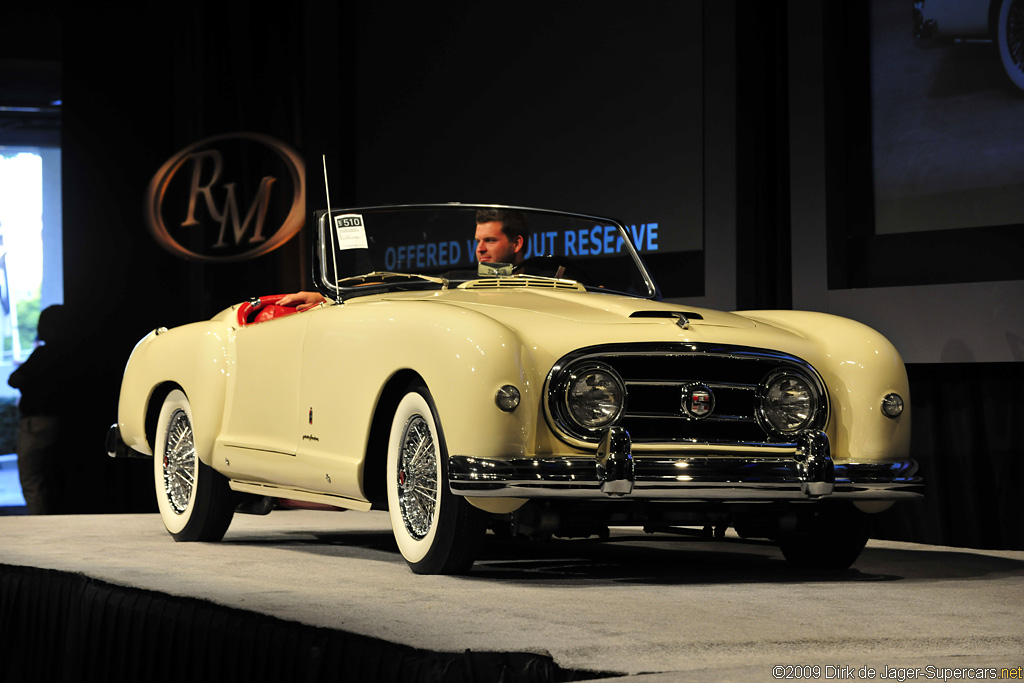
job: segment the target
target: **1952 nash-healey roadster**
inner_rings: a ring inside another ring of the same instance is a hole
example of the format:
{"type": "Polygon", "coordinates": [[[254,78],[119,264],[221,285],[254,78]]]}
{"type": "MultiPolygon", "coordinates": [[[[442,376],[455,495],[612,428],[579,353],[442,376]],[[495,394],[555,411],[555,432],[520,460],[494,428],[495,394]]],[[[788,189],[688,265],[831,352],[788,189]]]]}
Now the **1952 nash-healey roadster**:
{"type": "Polygon", "coordinates": [[[790,563],[821,568],[845,568],[855,561],[867,540],[867,515],[920,496],[916,464],[908,458],[910,429],[907,376],[899,354],[883,336],[856,322],[824,314],[792,311],[721,312],[662,302],[625,226],[606,218],[506,207],[529,229],[522,263],[475,263],[474,226],[479,207],[459,204],[381,207],[316,212],[315,282],[325,301],[306,311],[277,306],[273,296],[235,305],[209,320],[149,333],[136,346],[124,373],[117,420],[107,441],[111,454],[152,455],[159,511],[169,532],[178,541],[217,541],[237,511],[273,510],[278,501],[301,501],[353,510],[388,509],[400,553],[416,573],[457,573],[470,569],[487,528],[541,537],[606,535],[610,526],[735,528],[741,536],[775,539],[790,563]]]}

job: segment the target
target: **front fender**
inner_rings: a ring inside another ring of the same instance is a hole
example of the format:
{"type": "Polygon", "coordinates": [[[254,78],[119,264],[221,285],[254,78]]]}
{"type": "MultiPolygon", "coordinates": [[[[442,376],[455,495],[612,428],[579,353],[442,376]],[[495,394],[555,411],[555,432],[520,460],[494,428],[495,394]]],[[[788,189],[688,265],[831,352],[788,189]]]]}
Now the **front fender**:
{"type": "MultiPolygon", "coordinates": [[[[311,472],[327,467],[350,472],[352,476],[339,476],[336,480],[364,481],[367,458],[376,459],[386,451],[386,431],[404,386],[397,384],[418,377],[430,392],[450,453],[504,459],[523,457],[534,432],[541,385],[535,379],[530,353],[515,331],[478,312],[433,301],[397,299],[392,301],[368,300],[327,307],[302,314],[310,316],[302,356],[302,385],[300,403],[303,409],[310,408],[308,439],[300,439],[298,453],[300,462],[310,463],[311,472]],[[495,403],[495,393],[504,384],[514,384],[522,394],[522,404],[512,413],[502,412],[495,403]],[[374,429],[385,429],[383,443],[374,429]]],[[[365,496],[370,487],[362,483],[360,489],[345,490],[349,497],[365,496]]]]}
{"type": "Polygon", "coordinates": [[[524,457],[532,445],[530,441],[537,432],[537,417],[540,413],[544,373],[536,367],[532,351],[514,330],[486,315],[459,307],[429,307],[420,306],[420,310],[432,316],[418,327],[419,359],[411,358],[410,368],[418,372],[431,392],[444,431],[449,453],[503,459],[524,457]],[[520,392],[521,402],[514,412],[503,412],[494,400],[500,387],[511,384],[520,392]]]}
{"type": "Polygon", "coordinates": [[[784,329],[812,342],[803,357],[818,370],[828,389],[832,413],[827,431],[833,446],[833,457],[839,461],[860,462],[874,462],[906,459],[909,455],[911,414],[909,384],[905,367],[900,354],[885,337],[873,329],[856,321],[824,313],[801,311],[746,311],[739,313],[755,321],[784,329]],[[899,394],[904,400],[904,412],[894,420],[881,413],[882,398],[889,393],[899,394]]]}

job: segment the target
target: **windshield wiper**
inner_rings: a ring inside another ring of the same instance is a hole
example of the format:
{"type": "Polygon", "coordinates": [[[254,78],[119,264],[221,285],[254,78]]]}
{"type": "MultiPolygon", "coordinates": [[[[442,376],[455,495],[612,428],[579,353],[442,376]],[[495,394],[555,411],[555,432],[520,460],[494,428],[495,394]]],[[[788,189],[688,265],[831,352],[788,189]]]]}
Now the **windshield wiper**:
{"type": "Polygon", "coordinates": [[[446,278],[436,277],[418,274],[398,273],[383,271],[374,271],[369,273],[343,278],[337,281],[337,287],[354,287],[372,285],[384,285],[397,282],[412,280],[418,280],[440,284],[443,290],[448,288],[449,282],[446,278]]]}

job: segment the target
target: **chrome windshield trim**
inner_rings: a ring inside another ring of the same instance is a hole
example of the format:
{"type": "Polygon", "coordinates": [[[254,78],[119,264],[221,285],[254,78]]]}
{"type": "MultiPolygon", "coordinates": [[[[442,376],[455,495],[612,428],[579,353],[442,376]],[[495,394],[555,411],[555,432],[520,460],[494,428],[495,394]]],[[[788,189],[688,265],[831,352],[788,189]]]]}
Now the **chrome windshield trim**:
{"type": "MultiPolygon", "coordinates": [[[[475,203],[449,202],[445,203],[426,203],[379,205],[339,208],[330,208],[329,213],[335,216],[353,213],[393,211],[498,209],[548,214],[554,216],[562,216],[576,220],[595,221],[602,224],[614,226],[618,229],[625,249],[638,269],[647,292],[645,295],[629,294],[644,299],[653,299],[658,296],[658,289],[651,275],[631,240],[628,230],[622,221],[610,217],[514,205],[475,203]]],[[[327,245],[332,243],[327,237],[327,208],[314,211],[316,230],[315,258],[318,264],[320,277],[314,277],[314,281],[320,291],[331,299],[344,298],[346,292],[362,293],[354,288],[341,286],[327,282],[323,275],[329,272],[327,245]]],[[[587,291],[602,292],[600,288],[587,288],[587,291]]]]}

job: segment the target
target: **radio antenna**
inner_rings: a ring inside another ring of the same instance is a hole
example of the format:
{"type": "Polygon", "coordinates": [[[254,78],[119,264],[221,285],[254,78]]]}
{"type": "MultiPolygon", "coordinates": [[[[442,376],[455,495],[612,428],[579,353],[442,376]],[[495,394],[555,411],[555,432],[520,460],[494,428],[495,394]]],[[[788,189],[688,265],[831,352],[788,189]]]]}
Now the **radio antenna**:
{"type": "Polygon", "coordinates": [[[331,250],[334,274],[334,287],[336,294],[336,302],[341,303],[340,287],[338,285],[339,279],[337,261],[337,251],[336,238],[333,218],[331,212],[331,207],[329,193],[329,186],[327,173],[326,156],[322,154],[325,189],[327,204],[327,220],[330,237],[331,250]]]}

